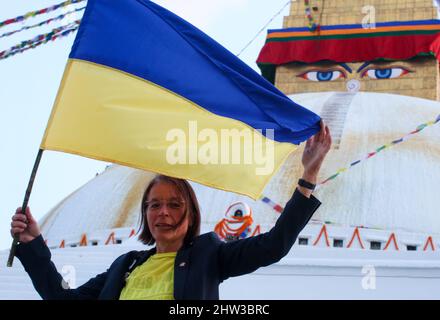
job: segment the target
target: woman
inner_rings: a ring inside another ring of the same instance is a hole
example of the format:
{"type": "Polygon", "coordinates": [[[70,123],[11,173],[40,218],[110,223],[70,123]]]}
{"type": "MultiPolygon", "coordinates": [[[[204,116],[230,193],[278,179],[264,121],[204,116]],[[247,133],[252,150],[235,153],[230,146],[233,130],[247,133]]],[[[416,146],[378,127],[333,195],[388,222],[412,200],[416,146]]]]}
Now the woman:
{"type": "Polygon", "coordinates": [[[304,169],[303,180],[297,188],[272,229],[268,232],[250,238],[223,243],[214,232],[200,235],[200,213],[196,197],[190,185],[184,180],[163,176],[156,177],[147,187],[142,200],[142,216],[140,240],[146,244],[156,244],[155,248],[144,251],[132,251],[117,258],[107,270],[76,289],[68,288],[51,260],[51,254],[42,237],[37,223],[27,208],[24,216],[20,207],[12,218],[11,233],[20,235],[16,254],[31,278],[34,286],[43,299],[219,299],[219,284],[230,277],[251,273],[260,267],[269,265],[278,261],[288,253],[299,234],[321,203],[311,194],[323,161],[331,146],[331,139],[328,127],[321,122],[321,131],[307,141],[302,158],[304,169]]]}

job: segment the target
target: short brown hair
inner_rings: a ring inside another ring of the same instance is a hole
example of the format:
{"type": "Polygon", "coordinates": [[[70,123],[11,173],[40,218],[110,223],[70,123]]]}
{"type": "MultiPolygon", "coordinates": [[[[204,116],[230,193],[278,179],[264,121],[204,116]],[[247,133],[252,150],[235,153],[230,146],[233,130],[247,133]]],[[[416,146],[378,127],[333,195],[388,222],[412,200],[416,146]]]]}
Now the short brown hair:
{"type": "Polygon", "coordinates": [[[189,214],[191,219],[191,224],[188,228],[183,244],[185,245],[189,244],[192,240],[200,234],[200,227],[201,219],[199,205],[194,191],[190,184],[186,180],[162,175],[157,175],[148,185],[143,195],[141,205],[141,217],[140,228],[141,232],[138,238],[141,242],[147,245],[152,245],[156,242],[150,231],[146,217],[147,207],[148,209],[147,200],[150,192],[154,185],[161,182],[169,183],[175,186],[185,202],[185,213],[177,225],[180,225],[189,214]]]}

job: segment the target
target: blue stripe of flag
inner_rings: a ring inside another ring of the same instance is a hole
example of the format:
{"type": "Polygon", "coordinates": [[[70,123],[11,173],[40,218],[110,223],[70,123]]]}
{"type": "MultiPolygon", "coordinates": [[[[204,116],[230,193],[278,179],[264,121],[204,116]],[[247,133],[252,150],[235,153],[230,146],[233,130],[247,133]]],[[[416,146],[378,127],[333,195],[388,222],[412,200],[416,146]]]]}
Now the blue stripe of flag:
{"type": "Polygon", "coordinates": [[[281,92],[238,58],[195,27],[169,11],[147,0],[89,0],[79,31],[70,54],[70,58],[89,61],[123,71],[154,83],[171,91],[191,101],[214,114],[238,120],[256,129],[274,129],[274,141],[298,144],[318,132],[320,117],[307,109],[293,102],[281,92]]]}

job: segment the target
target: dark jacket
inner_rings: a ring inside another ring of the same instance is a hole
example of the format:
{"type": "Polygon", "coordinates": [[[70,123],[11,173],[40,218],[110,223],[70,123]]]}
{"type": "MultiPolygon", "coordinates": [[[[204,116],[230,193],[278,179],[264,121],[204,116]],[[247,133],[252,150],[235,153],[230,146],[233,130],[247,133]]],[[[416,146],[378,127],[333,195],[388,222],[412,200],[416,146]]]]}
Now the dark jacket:
{"type": "MultiPolygon", "coordinates": [[[[312,195],[309,199],[296,190],[273,228],[268,232],[249,238],[227,242],[222,242],[214,232],[203,234],[194,239],[190,244],[179,249],[175,260],[174,271],[174,296],[176,300],[187,299],[219,299],[219,284],[230,277],[238,276],[253,272],[260,267],[270,265],[277,262],[289,252],[297,237],[321,203],[312,195]]],[[[98,275],[76,289],[64,289],[62,277],[51,260],[51,254],[42,237],[41,235],[30,242],[19,244],[16,251],[16,255],[20,260],[32,280],[34,286],[43,299],[118,299],[125,284],[125,279],[132,270],[143,263],[155,252],[156,248],[144,251],[131,251],[117,258],[105,272],[98,275]]]]}

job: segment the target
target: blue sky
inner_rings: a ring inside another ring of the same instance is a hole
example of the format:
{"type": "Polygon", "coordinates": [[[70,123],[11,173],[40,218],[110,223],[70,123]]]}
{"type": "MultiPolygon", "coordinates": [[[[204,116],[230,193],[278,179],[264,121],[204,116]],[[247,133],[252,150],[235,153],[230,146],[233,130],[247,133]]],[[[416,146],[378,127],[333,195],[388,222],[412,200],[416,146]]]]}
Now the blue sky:
{"type": "MultiPolygon", "coordinates": [[[[12,240],[9,232],[11,216],[17,207],[21,206],[30,175],[60,82],[75,34],[67,37],[0,61],[0,158],[0,250],[9,248],[12,240]]],[[[156,0],[155,2],[173,11],[204,31],[236,55],[276,13],[286,4],[287,0],[156,0]]],[[[30,200],[30,206],[35,218],[39,219],[60,201],[104,169],[107,163],[58,152],[45,151],[37,175],[30,200]]],[[[58,0],[32,2],[24,0],[4,1],[0,5],[0,21],[62,2],[58,0]]],[[[32,38],[37,34],[44,33],[67,22],[62,21],[4,38],[0,38],[0,52],[24,40],[32,38]]],[[[240,57],[244,61],[257,71],[255,61],[264,43],[265,33],[264,31],[240,57]]],[[[23,24],[15,24],[0,28],[0,34],[56,16],[64,12],[60,11],[30,19],[23,24]]],[[[282,28],[282,18],[288,14],[289,6],[269,24],[268,28],[282,28]]]]}

